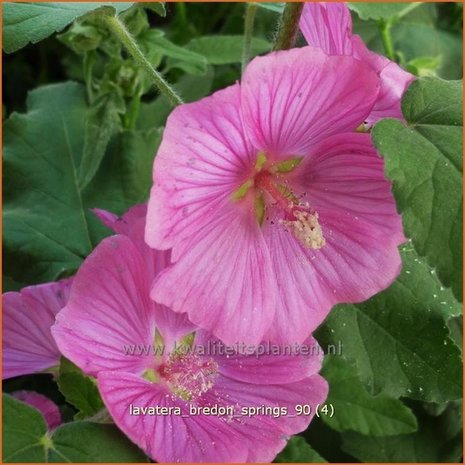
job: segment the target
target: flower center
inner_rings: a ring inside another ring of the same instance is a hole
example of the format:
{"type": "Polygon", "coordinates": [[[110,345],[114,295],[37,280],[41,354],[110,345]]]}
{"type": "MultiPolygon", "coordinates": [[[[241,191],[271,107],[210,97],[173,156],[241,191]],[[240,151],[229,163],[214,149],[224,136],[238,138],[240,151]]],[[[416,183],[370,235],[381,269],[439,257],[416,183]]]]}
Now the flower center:
{"type": "Polygon", "coordinates": [[[302,157],[294,157],[272,165],[268,164],[265,154],[261,153],[257,157],[254,174],[234,192],[232,197],[234,201],[242,200],[252,189],[254,193],[255,212],[259,225],[264,223],[266,208],[265,198],[271,199],[274,206],[279,208],[283,214],[278,223],[287,228],[302,244],[311,249],[321,249],[326,243],[321,226],[318,220],[318,213],[312,210],[308,203],[303,203],[299,200],[288,186],[285,176],[296,168],[302,162],[302,157]]]}
{"type": "Polygon", "coordinates": [[[172,392],[184,401],[190,401],[198,398],[212,388],[216,376],[218,372],[218,364],[212,359],[190,354],[181,355],[183,354],[172,353],[166,363],[159,368],[159,372],[161,377],[167,384],[172,392]]]}

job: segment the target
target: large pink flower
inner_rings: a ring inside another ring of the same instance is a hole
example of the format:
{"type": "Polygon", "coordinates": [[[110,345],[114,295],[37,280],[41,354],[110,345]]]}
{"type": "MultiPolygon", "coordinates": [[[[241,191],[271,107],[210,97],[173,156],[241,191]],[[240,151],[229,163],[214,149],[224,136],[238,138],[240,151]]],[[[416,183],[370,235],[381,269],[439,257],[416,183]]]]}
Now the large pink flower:
{"type": "Polygon", "coordinates": [[[87,373],[96,376],[101,394],[110,413],[120,429],[154,459],[160,462],[256,462],[271,461],[284,446],[288,437],[305,429],[311,420],[317,404],[323,402],[327,394],[327,383],[317,374],[321,364],[321,356],[310,353],[318,347],[311,337],[306,342],[307,353],[276,355],[239,354],[237,349],[225,356],[220,353],[221,342],[202,330],[196,332],[184,315],[175,313],[153,302],[149,295],[152,280],[168,262],[169,252],[154,252],[142,241],[145,224],[144,207],[136,207],[120,220],[107,212],[97,211],[98,215],[119,234],[104,240],[85,261],[76,275],[68,305],[57,315],[57,322],[52,331],[61,351],[87,373]],[[222,415],[193,414],[191,408],[217,407],[234,408],[222,415]],[[255,416],[242,415],[241,408],[267,408],[275,411],[287,409],[287,414],[280,416],[258,411],[255,416]],[[294,408],[301,403],[312,407],[312,415],[295,415],[294,408]]]}
{"type": "Polygon", "coordinates": [[[3,379],[21,375],[37,373],[51,368],[59,364],[60,354],[51,334],[50,329],[55,320],[55,316],[58,312],[67,302],[71,280],[67,279],[62,281],[26,287],[19,292],[8,292],[3,295],[3,362],[2,375],[3,379]]]}
{"type": "Polygon", "coordinates": [[[354,132],[371,111],[378,95],[379,78],[369,66],[349,56],[329,56],[313,46],[257,57],[247,67],[242,82],[194,103],[177,107],[169,118],[154,165],[154,180],[148,210],[146,240],[150,246],[160,249],[172,248],[172,266],[163,271],[154,282],[151,297],[178,312],[186,312],[194,323],[208,330],[228,344],[240,341],[256,343],[266,338],[278,342],[301,342],[321,323],[335,303],[363,301],[388,286],[400,271],[400,259],[397,246],[403,239],[400,217],[397,215],[390,184],[383,175],[383,162],[373,147],[369,135],[354,132]]]}
{"type": "Polygon", "coordinates": [[[373,124],[382,118],[390,117],[397,118],[402,118],[401,105],[401,98],[405,90],[415,77],[411,74],[405,71],[395,63],[383,56],[370,51],[359,36],[352,34],[352,22],[350,12],[346,4],[337,2],[306,2],[300,22],[301,31],[309,44],[318,47],[330,55],[343,55],[352,56],[368,64],[379,74],[381,81],[381,89],[377,100],[370,114],[366,120],[369,124],[373,124]]]}

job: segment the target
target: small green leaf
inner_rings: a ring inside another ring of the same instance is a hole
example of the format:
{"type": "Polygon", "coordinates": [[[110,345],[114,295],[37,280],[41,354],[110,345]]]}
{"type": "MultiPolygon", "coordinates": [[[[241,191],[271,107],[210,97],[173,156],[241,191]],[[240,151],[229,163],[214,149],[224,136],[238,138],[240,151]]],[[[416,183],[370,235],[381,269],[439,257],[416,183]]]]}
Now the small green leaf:
{"type": "MultiPolygon", "coordinates": [[[[242,59],[243,40],[242,36],[216,35],[214,36],[206,36],[194,39],[189,42],[186,47],[189,50],[205,57],[209,64],[218,65],[240,63],[242,59]]],[[[253,38],[251,45],[251,56],[258,55],[270,51],[272,45],[265,39],[253,38]]]]}
{"type": "Polygon", "coordinates": [[[79,410],[75,418],[82,419],[98,414],[105,407],[99,393],[95,380],[90,377],[85,375],[79,368],[63,357],[60,364],[58,380],[58,386],[61,392],[65,397],[67,401],[79,410]]]}
{"type": "Polygon", "coordinates": [[[10,462],[44,462],[45,452],[41,441],[47,431],[47,427],[43,417],[39,411],[8,395],[2,394],[3,418],[2,426],[3,434],[3,463],[10,462]]]}
{"type": "Polygon", "coordinates": [[[355,368],[339,357],[333,356],[327,356],[321,375],[328,381],[330,388],[327,403],[333,404],[335,412],[332,417],[323,414],[322,418],[329,426],[338,431],[352,431],[371,436],[386,436],[410,433],[417,430],[417,421],[412,411],[399,400],[390,397],[383,394],[373,396],[368,393],[359,379],[355,368]]]}
{"type": "Polygon", "coordinates": [[[82,158],[79,169],[78,179],[79,189],[84,189],[92,179],[97,171],[104,156],[109,142],[111,138],[121,127],[121,120],[120,115],[124,113],[126,108],[123,98],[115,92],[103,95],[94,102],[87,114],[85,131],[84,146],[82,158]]]}
{"type": "Polygon", "coordinates": [[[398,120],[383,120],[376,125],[372,132],[373,142],[385,160],[386,175],[394,182],[393,190],[398,209],[402,214],[406,236],[411,237],[415,248],[420,255],[426,257],[430,265],[437,268],[439,277],[445,286],[451,286],[456,297],[461,299],[462,293],[462,95],[462,83],[458,81],[445,81],[433,78],[425,78],[415,81],[410,87],[403,98],[402,107],[407,126],[398,120]]]}
{"type": "Polygon", "coordinates": [[[3,6],[3,49],[8,53],[15,52],[29,43],[36,43],[51,35],[52,33],[60,31],[77,18],[89,12],[104,6],[110,8],[117,13],[128,9],[133,3],[85,3],[81,2],[59,3],[25,3],[5,2],[3,6]]]}
{"type": "Polygon", "coordinates": [[[154,128],[143,131],[124,131],[121,135],[119,143],[119,151],[121,163],[121,185],[126,195],[130,198],[134,199],[134,203],[142,202],[147,200],[152,183],[152,169],[153,161],[162,137],[163,132],[163,128],[154,128]]]}
{"type": "Polygon", "coordinates": [[[206,58],[200,54],[194,52],[184,47],[178,46],[165,37],[157,29],[149,29],[139,36],[138,40],[143,51],[148,54],[158,54],[170,58],[170,63],[168,68],[176,68],[185,69],[186,65],[188,70],[198,74],[206,72],[207,64],[206,58]]]}
{"type": "Polygon", "coordinates": [[[48,451],[48,462],[61,462],[82,463],[89,462],[100,463],[104,462],[108,463],[147,462],[147,458],[143,452],[126,438],[114,425],[104,424],[98,424],[85,421],[80,421],[65,424],[57,429],[52,436],[53,448],[48,451]]]}
{"type": "Polygon", "coordinates": [[[307,443],[303,437],[297,436],[293,436],[289,441],[285,448],[277,457],[274,462],[279,463],[326,463],[326,461],[307,443]]]}
{"type": "Polygon", "coordinates": [[[113,425],[92,423],[85,421],[80,421],[63,424],[52,432],[47,432],[47,426],[41,413],[34,408],[3,393],[3,463],[38,463],[69,462],[73,463],[104,462],[146,462],[147,458],[144,453],[133,444],[113,425]]]}
{"type": "Polygon", "coordinates": [[[103,37],[101,32],[93,25],[84,24],[79,21],[75,21],[67,31],[57,36],[58,39],[78,54],[82,54],[96,49],[101,42],[103,37]]]}
{"type": "Polygon", "coordinates": [[[166,8],[165,6],[166,2],[142,2],[138,4],[143,7],[151,10],[163,17],[166,17],[166,8]]]}
{"type": "Polygon", "coordinates": [[[395,398],[403,396],[425,401],[441,403],[449,400],[461,398],[462,392],[462,367],[460,351],[450,338],[446,321],[452,315],[460,313],[460,305],[454,299],[451,292],[441,286],[436,276],[418,257],[410,246],[402,247],[403,269],[401,274],[391,287],[365,302],[357,305],[340,305],[334,308],[325,323],[318,331],[318,337],[322,345],[342,343],[342,356],[356,365],[361,380],[371,394],[375,395],[382,393],[395,398]]]}
{"type": "Polygon", "coordinates": [[[406,69],[417,76],[421,77],[430,76],[434,76],[441,65],[442,61],[441,55],[434,57],[424,56],[415,58],[409,61],[406,66],[406,69]]]}

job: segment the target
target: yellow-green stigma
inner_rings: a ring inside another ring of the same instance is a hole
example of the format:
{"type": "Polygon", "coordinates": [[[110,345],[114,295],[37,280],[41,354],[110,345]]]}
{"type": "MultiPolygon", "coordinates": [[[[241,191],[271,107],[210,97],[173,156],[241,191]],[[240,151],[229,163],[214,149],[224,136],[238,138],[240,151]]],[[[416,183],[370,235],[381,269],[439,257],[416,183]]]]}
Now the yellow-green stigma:
{"type": "Polygon", "coordinates": [[[148,369],[143,373],[142,377],[147,380],[153,383],[157,383],[160,381],[160,377],[157,372],[153,369],[148,369]]]}

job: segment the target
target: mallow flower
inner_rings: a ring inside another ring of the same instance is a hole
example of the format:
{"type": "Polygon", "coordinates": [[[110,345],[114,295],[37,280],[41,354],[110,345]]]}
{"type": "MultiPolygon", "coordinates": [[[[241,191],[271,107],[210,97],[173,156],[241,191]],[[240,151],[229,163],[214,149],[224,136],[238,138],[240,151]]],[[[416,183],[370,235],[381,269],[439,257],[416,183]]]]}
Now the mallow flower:
{"type": "Polygon", "coordinates": [[[60,358],[60,353],[52,336],[50,329],[55,320],[55,316],[66,303],[68,298],[71,279],[65,279],[61,281],[25,287],[19,292],[7,292],[2,295],[3,307],[3,323],[2,378],[5,379],[17,376],[37,373],[49,370],[58,365],[60,358]]]}
{"type": "Polygon", "coordinates": [[[373,108],[366,120],[369,125],[373,124],[382,118],[390,117],[397,118],[402,118],[401,105],[401,99],[405,90],[415,77],[403,69],[394,62],[383,56],[370,51],[366,46],[360,36],[352,34],[352,21],[349,9],[345,3],[339,2],[306,2],[303,11],[300,22],[300,28],[309,45],[317,46],[329,55],[343,55],[352,56],[366,63],[379,74],[381,83],[379,95],[373,108]]]}
{"type": "Polygon", "coordinates": [[[363,301],[390,285],[399,272],[401,264],[397,247],[404,238],[389,183],[383,175],[383,162],[372,145],[369,135],[354,132],[370,113],[378,97],[379,78],[369,65],[348,56],[329,56],[319,49],[310,46],[257,57],[247,66],[242,81],[197,102],[179,106],[170,114],[154,164],[145,238],[151,248],[172,249],[171,264],[155,278],[151,295],[154,300],[188,316],[193,323],[209,331],[228,344],[238,342],[257,343],[265,339],[280,343],[304,341],[337,303],[363,301]]]}
{"type": "MultiPolygon", "coordinates": [[[[161,252],[152,250],[144,243],[145,207],[132,208],[121,220],[103,210],[96,213],[118,234],[103,240],[81,266],[74,279],[69,302],[58,315],[52,331],[61,352],[88,374],[97,377],[98,386],[106,407],[119,428],[154,460],[162,462],[270,462],[284,446],[288,437],[305,429],[308,425],[318,404],[324,402],[328,388],[324,379],[318,374],[322,357],[314,352],[276,355],[239,354],[235,348],[227,356],[211,348],[221,346],[218,340],[203,330],[197,330],[183,314],[177,314],[149,299],[152,280],[169,264],[169,251],[161,252]],[[310,415],[299,415],[294,411],[298,405],[308,405],[312,410],[310,415]],[[127,347],[143,348],[135,353],[127,347]]],[[[307,338],[306,346],[318,347],[312,338],[307,338]]]]}

